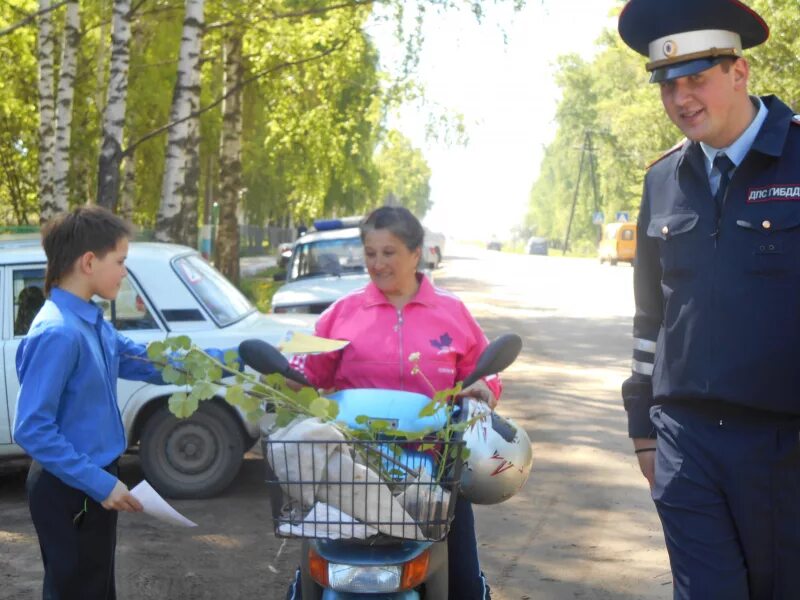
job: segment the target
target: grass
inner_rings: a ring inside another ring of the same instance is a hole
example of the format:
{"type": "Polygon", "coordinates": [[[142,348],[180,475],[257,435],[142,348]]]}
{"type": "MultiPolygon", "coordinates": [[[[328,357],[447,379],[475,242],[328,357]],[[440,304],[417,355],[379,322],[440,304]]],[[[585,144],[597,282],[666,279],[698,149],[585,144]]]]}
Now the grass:
{"type": "Polygon", "coordinates": [[[282,270],[277,267],[270,267],[249,277],[241,277],[240,288],[242,292],[261,312],[268,313],[271,309],[271,303],[273,295],[283,283],[274,281],[272,276],[282,270]]]}

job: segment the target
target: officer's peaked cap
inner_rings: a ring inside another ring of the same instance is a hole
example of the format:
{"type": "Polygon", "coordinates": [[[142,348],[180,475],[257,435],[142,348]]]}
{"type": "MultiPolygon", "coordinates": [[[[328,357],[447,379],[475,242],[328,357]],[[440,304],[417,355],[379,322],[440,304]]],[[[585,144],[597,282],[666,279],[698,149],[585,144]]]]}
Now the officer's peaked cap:
{"type": "Polygon", "coordinates": [[[664,81],[698,73],[711,67],[727,56],[742,56],[742,50],[762,44],[769,37],[769,28],[763,19],[754,11],[738,0],[629,0],[620,14],[618,28],[621,37],[626,44],[639,53],[650,58],[646,69],[651,72],[651,82],[664,81]]]}

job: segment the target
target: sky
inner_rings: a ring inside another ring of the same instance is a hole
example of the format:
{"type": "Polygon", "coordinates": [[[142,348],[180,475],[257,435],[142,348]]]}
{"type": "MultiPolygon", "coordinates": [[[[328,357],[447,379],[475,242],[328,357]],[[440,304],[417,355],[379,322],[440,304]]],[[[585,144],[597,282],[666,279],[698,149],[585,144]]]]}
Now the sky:
{"type": "MultiPolygon", "coordinates": [[[[451,146],[425,138],[426,115],[412,105],[391,116],[388,125],[403,132],[423,152],[431,169],[431,199],[434,205],[423,220],[428,227],[459,239],[508,239],[511,228],[523,222],[527,208],[530,189],[537,176],[544,148],[555,135],[554,115],[560,93],[552,78],[556,57],[573,51],[588,59],[596,52],[595,43],[603,28],[617,25],[609,13],[616,0],[528,0],[528,7],[516,13],[509,7],[497,7],[486,1],[487,15],[480,25],[469,11],[430,12],[426,15],[424,43],[417,72],[418,80],[425,86],[428,103],[463,115],[468,137],[467,146],[451,146]]],[[[389,30],[376,24],[370,30],[388,69],[399,54],[398,45],[389,30]]]]}

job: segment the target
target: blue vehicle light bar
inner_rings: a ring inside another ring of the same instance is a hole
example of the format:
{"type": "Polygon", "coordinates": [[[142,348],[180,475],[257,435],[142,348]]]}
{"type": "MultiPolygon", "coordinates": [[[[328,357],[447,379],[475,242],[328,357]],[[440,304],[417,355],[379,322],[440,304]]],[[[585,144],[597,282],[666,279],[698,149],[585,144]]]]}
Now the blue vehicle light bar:
{"type": "Polygon", "coordinates": [[[320,231],[326,231],[359,226],[364,217],[356,216],[354,217],[346,217],[334,219],[327,219],[315,220],[313,223],[315,230],[320,231]]]}

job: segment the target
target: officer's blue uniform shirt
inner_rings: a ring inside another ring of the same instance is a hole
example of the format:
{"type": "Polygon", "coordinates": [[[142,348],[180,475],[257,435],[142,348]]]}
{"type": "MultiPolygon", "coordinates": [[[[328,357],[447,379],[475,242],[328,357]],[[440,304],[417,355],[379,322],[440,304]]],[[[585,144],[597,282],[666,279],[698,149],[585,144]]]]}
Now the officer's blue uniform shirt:
{"type": "Polygon", "coordinates": [[[716,193],[719,186],[720,174],[718,170],[713,168],[713,161],[719,153],[724,153],[732,162],[736,168],[741,163],[751,147],[767,116],[768,111],[760,98],[754,97],[757,108],[757,114],[751,123],[738,139],[726,148],[715,148],[703,142],[698,143],[704,152],[706,169],[712,193],[716,193]]]}
{"type": "Polygon", "coordinates": [[[69,485],[82,490],[99,503],[109,496],[117,479],[102,468],[117,459],[126,448],[125,434],[117,402],[117,377],[163,384],[159,371],[150,363],[136,358],[146,357],[146,348],[121,335],[105,320],[99,307],[59,288],[52,288],[50,296],[32,323],[28,336],[21,341],[15,356],[20,387],[14,433],[15,441],[48,471],[69,485]]]}
{"type": "Polygon", "coordinates": [[[671,400],[719,400],[763,410],[800,416],[800,373],[796,359],[800,338],[800,126],[789,107],[771,95],[762,99],[767,112],[759,129],[756,119],[746,133],[747,137],[756,132],[750,145],[745,135],[728,149],[736,166],[728,186],[725,204],[721,209],[714,201],[709,177],[708,158],[698,143],[686,142],[653,165],[647,174],[638,225],[636,268],[634,274],[635,299],[633,374],[622,386],[631,437],[654,436],[648,413],[651,406],[671,400]]]}

